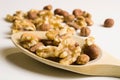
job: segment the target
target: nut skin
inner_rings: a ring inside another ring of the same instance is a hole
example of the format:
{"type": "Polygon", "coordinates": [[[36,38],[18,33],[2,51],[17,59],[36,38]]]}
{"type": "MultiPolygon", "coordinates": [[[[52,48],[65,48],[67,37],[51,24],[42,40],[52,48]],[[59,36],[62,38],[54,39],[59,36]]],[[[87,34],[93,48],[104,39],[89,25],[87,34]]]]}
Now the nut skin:
{"type": "Polygon", "coordinates": [[[34,11],[29,11],[28,14],[28,18],[31,19],[36,19],[37,17],[37,15],[38,13],[34,11]]]}
{"type": "Polygon", "coordinates": [[[100,50],[100,49],[97,45],[93,44],[91,45],[87,46],[89,45],[85,45],[83,49],[84,53],[88,55],[90,58],[90,60],[94,60],[95,59],[99,56],[101,51],[100,50]]]}
{"type": "Polygon", "coordinates": [[[104,25],[102,26],[107,27],[112,27],[114,24],[114,20],[110,18],[108,18],[104,21],[104,25]]]}
{"type": "Polygon", "coordinates": [[[82,16],[83,12],[81,9],[74,9],[73,11],[73,15],[75,15],[75,17],[82,16]]]}
{"type": "Polygon", "coordinates": [[[65,18],[65,22],[72,22],[75,18],[75,16],[73,15],[67,15],[69,16],[65,16],[64,20],[65,18]]]}
{"type": "Polygon", "coordinates": [[[65,17],[69,15],[70,14],[66,11],[58,8],[54,10],[54,14],[60,15],[65,17]]]}
{"type": "Polygon", "coordinates": [[[86,27],[82,27],[80,32],[80,36],[86,37],[90,35],[91,31],[90,28],[86,27]]]}
{"type": "Polygon", "coordinates": [[[69,13],[68,12],[63,10],[62,13],[63,16],[65,17],[69,15],[69,13]]]}
{"type": "Polygon", "coordinates": [[[45,5],[43,9],[46,10],[52,10],[52,5],[46,5],[46,7],[45,5]]]}
{"type": "Polygon", "coordinates": [[[54,10],[54,14],[56,14],[61,15],[62,9],[58,8],[54,10]]]}
{"type": "Polygon", "coordinates": [[[48,24],[42,24],[39,29],[39,30],[44,31],[48,31],[50,29],[50,25],[48,24]]]}
{"type": "Polygon", "coordinates": [[[83,64],[81,65],[88,63],[90,59],[90,57],[86,54],[80,54],[82,55],[78,56],[76,63],[79,64],[83,64]]]}

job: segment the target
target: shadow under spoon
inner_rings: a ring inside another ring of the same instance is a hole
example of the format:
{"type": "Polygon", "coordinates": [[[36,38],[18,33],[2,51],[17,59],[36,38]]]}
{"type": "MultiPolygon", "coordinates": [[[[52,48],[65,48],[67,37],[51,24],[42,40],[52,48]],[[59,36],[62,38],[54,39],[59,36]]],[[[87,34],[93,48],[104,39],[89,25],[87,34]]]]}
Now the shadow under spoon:
{"type": "MultiPolygon", "coordinates": [[[[21,46],[18,41],[18,40],[23,33],[32,33],[40,37],[41,38],[45,39],[46,38],[45,33],[46,32],[38,31],[28,31],[26,32],[22,32],[16,33],[11,36],[12,41],[17,48],[21,50],[20,51],[33,58],[41,62],[51,66],[63,69],[74,72],[86,75],[102,76],[109,76],[116,77],[120,77],[120,60],[117,59],[112,56],[103,50],[101,50],[101,52],[100,56],[96,59],[87,63],[88,64],[82,65],[62,65],[56,62],[46,59],[40,57],[35,54],[34,54],[21,46]]],[[[78,36],[74,36],[75,40],[82,44],[83,42],[84,44],[84,40],[80,37],[78,36]]]]}

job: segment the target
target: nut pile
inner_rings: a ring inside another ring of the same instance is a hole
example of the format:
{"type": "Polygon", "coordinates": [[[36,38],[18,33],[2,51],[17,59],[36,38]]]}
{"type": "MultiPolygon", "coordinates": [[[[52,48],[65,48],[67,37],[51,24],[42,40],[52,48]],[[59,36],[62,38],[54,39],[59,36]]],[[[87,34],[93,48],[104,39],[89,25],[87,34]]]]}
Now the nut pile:
{"type": "Polygon", "coordinates": [[[47,31],[51,29],[60,29],[62,27],[66,27],[62,24],[68,25],[70,27],[74,28],[76,30],[80,30],[80,35],[83,36],[89,36],[90,32],[88,28],[90,28],[87,26],[92,26],[93,24],[92,18],[91,14],[85,11],[83,11],[80,9],[74,9],[72,13],[68,13],[68,12],[62,9],[58,8],[57,8],[54,10],[52,10],[52,5],[47,5],[45,6],[44,6],[42,10],[38,10],[32,9],[26,12],[18,11],[12,15],[8,14],[6,17],[6,21],[13,23],[11,28],[11,32],[14,33],[21,31],[47,31]],[[84,27],[84,29],[80,29],[82,28],[84,27]]]}
{"type": "Polygon", "coordinates": [[[19,40],[20,45],[26,49],[43,58],[49,59],[60,63],[61,64],[65,65],[76,64],[76,65],[80,64],[80,65],[88,63],[90,60],[94,60],[95,59],[99,56],[100,52],[100,50],[94,43],[94,38],[89,36],[91,32],[90,28],[87,26],[92,26],[93,24],[92,18],[91,14],[85,11],[83,11],[80,9],[74,9],[72,13],[71,14],[64,10],[59,8],[52,10],[52,6],[50,5],[45,5],[42,10],[38,10],[32,9],[27,12],[17,11],[16,12],[16,13],[12,15],[8,14],[5,19],[9,22],[13,23],[12,26],[11,30],[12,34],[22,31],[46,31],[46,35],[47,39],[42,39],[37,36],[33,34],[28,33],[22,34],[19,40]],[[86,37],[84,45],[83,44],[81,48],[81,45],[71,36],[75,35],[75,34],[77,30],[80,30],[79,35],[82,36],[86,37]]]}
{"type": "MultiPolygon", "coordinates": [[[[25,48],[37,55],[37,56],[48,59],[55,61],[63,65],[71,65],[69,64],[76,65],[80,65],[88,63],[90,60],[94,60],[95,59],[99,56],[100,52],[100,50],[94,43],[94,39],[93,37],[89,37],[85,39],[85,43],[82,45],[73,38],[72,31],[68,32],[70,31],[66,30],[69,31],[63,34],[61,34],[62,32],[60,31],[66,31],[64,27],[63,29],[57,31],[57,33],[55,33],[55,30],[51,30],[47,31],[45,35],[46,35],[47,39],[43,39],[38,37],[38,36],[35,35],[30,33],[26,33],[22,34],[19,40],[20,45],[25,48]],[[56,34],[53,34],[54,33],[56,34]]],[[[69,30],[69,27],[68,28],[69,30]]]]}

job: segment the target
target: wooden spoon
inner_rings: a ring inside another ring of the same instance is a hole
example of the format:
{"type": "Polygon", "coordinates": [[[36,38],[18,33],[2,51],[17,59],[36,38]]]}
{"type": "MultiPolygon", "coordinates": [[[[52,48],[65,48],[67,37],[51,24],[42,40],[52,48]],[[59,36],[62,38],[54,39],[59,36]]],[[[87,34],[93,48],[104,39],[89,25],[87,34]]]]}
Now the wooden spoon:
{"type": "MultiPolygon", "coordinates": [[[[40,38],[44,38],[44,39],[46,38],[45,33],[46,32],[39,31],[39,32],[37,31],[33,32],[35,31],[30,31],[28,32],[22,32],[16,33],[11,36],[11,38],[16,47],[20,49],[20,51],[33,58],[39,61],[48,65],[63,69],[74,72],[87,75],[105,76],[107,76],[120,77],[120,60],[118,60],[116,59],[106,52],[102,50],[101,49],[101,53],[100,56],[96,59],[87,63],[88,64],[82,65],[62,65],[56,62],[46,59],[40,57],[35,54],[34,54],[21,46],[20,45],[18,42],[18,40],[23,33],[32,33],[40,37],[40,38]]],[[[84,40],[78,36],[74,36],[76,40],[82,44],[84,43],[84,40]]]]}

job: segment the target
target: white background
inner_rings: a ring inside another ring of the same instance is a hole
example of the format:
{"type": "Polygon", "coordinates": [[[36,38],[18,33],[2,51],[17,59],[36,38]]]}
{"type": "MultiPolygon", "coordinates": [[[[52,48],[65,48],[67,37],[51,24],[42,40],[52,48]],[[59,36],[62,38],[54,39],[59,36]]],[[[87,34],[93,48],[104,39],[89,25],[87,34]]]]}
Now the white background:
{"type": "Polygon", "coordinates": [[[96,38],[96,42],[100,47],[108,52],[115,57],[119,59],[120,59],[120,34],[120,9],[119,11],[120,5],[120,0],[0,0],[0,80],[99,80],[103,79],[106,80],[120,80],[119,78],[107,77],[87,76],[79,74],[74,73],[67,71],[59,69],[43,64],[27,56],[19,51],[18,50],[13,44],[10,39],[10,28],[11,24],[4,21],[5,16],[8,14],[13,14],[15,11],[20,10],[27,11],[31,9],[42,9],[43,7],[44,6],[49,4],[53,5],[53,8],[61,8],[68,11],[68,12],[72,13],[72,10],[76,8],[79,8],[83,10],[91,13],[93,18],[94,24],[91,28],[92,32],[91,36],[92,35],[96,38]],[[111,28],[105,28],[101,26],[106,18],[113,18],[115,21],[115,25],[111,28]]]}

